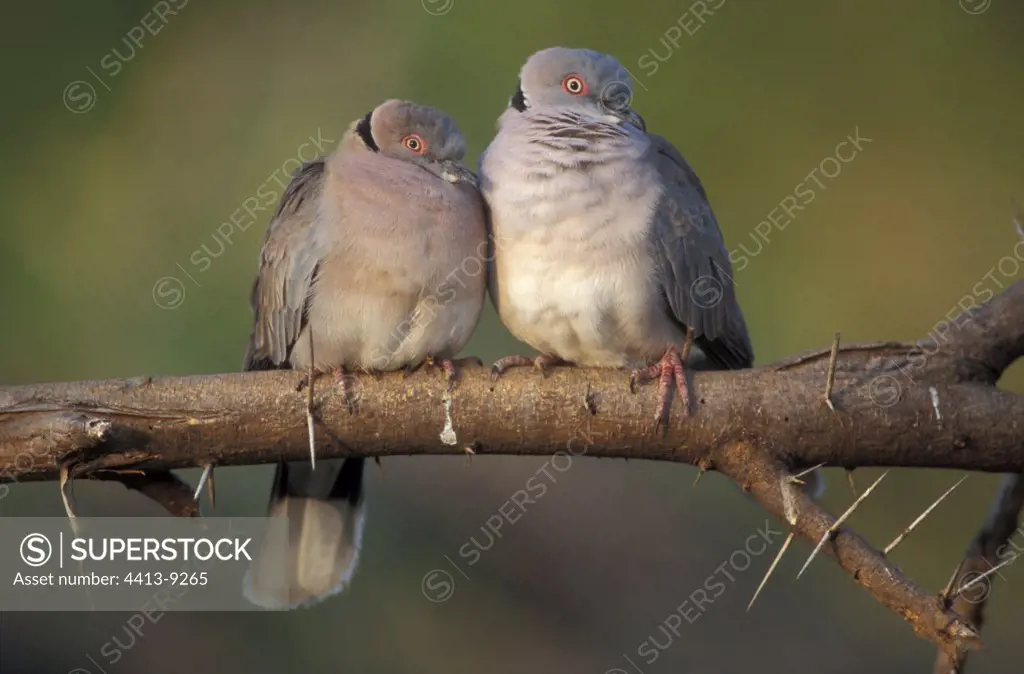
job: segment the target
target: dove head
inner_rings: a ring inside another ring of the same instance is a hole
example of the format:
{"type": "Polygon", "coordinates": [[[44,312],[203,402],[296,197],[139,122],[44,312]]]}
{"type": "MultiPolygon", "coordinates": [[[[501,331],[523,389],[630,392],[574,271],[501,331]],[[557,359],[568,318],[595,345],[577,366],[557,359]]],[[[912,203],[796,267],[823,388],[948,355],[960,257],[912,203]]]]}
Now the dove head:
{"type": "Polygon", "coordinates": [[[632,80],[628,72],[614,57],[590,50],[556,47],[540,51],[530,57],[521,70],[519,88],[509,104],[521,112],[529,109],[564,109],[615,123],[627,122],[643,130],[643,121],[631,108],[633,93],[632,80]]]}
{"type": "Polygon", "coordinates": [[[452,118],[439,110],[402,100],[392,99],[382,103],[364,117],[356,126],[356,130],[365,145],[372,150],[393,158],[424,164],[448,161],[460,161],[466,153],[466,141],[452,118]]]}
{"type": "Polygon", "coordinates": [[[363,144],[369,149],[385,156],[419,165],[450,183],[468,182],[476,185],[476,177],[458,163],[466,154],[466,141],[453,119],[441,111],[407,101],[392,99],[380,104],[355,125],[355,130],[363,144]]]}

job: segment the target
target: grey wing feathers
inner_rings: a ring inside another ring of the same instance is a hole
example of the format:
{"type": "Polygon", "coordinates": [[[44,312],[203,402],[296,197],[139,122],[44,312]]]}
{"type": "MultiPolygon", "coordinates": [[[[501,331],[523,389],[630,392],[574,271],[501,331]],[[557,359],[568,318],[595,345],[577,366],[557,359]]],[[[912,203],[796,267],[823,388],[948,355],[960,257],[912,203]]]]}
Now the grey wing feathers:
{"type": "Polygon", "coordinates": [[[720,367],[732,369],[750,367],[753,362],[753,352],[743,317],[736,299],[728,253],[705,190],[699,179],[680,153],[663,137],[651,134],[652,156],[665,185],[665,193],[657,207],[651,232],[652,244],[658,275],[670,312],[676,321],[694,329],[695,341],[708,358],[720,367]]]}
{"type": "Polygon", "coordinates": [[[318,197],[324,182],[325,164],[322,158],[305,163],[297,169],[285,191],[268,228],[262,249],[259,272],[251,293],[251,304],[254,316],[254,323],[243,367],[247,370],[287,368],[289,355],[304,325],[309,293],[316,274],[319,256],[310,231],[316,215],[318,197]]]}

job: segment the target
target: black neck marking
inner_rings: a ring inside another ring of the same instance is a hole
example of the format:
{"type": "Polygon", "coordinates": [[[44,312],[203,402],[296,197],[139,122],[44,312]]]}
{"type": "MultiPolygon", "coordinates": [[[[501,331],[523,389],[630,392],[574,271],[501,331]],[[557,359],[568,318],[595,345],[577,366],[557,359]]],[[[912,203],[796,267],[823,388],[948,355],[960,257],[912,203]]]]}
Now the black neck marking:
{"type": "Polygon", "coordinates": [[[521,82],[520,82],[515,93],[510,101],[510,106],[519,112],[524,112],[527,107],[525,97],[522,89],[521,82]]]}
{"type": "Polygon", "coordinates": [[[372,135],[371,128],[371,118],[374,111],[370,111],[356,126],[356,131],[364,143],[374,152],[379,152],[380,150],[372,135]]]}

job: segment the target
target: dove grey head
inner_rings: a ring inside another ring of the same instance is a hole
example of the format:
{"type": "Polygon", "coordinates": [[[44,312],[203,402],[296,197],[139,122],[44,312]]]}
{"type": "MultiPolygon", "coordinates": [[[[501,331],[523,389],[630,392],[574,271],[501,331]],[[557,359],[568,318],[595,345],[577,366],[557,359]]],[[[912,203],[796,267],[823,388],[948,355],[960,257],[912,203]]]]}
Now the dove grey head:
{"type": "Polygon", "coordinates": [[[473,181],[472,176],[457,163],[466,155],[466,140],[452,118],[439,110],[407,101],[392,99],[379,105],[356,124],[355,130],[366,147],[385,156],[417,164],[450,182],[473,181]]]}
{"type": "Polygon", "coordinates": [[[631,75],[614,57],[591,50],[554,47],[537,52],[528,59],[520,73],[519,89],[510,101],[510,106],[520,111],[532,108],[569,110],[585,116],[618,123],[629,123],[643,130],[643,120],[631,108],[633,97],[633,87],[631,75]]]}

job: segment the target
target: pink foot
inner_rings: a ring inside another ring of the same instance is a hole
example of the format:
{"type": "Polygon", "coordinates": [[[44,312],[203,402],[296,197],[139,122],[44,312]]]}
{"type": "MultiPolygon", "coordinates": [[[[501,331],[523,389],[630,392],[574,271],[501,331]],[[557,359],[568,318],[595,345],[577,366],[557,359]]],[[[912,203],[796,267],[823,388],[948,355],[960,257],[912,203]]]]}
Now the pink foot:
{"type": "Polygon", "coordinates": [[[445,376],[447,384],[447,391],[450,393],[454,391],[458,380],[458,369],[469,363],[479,366],[483,365],[482,361],[476,357],[470,357],[458,359],[444,359],[436,360],[432,357],[428,357],[426,363],[428,367],[435,367],[440,366],[445,376]]]}
{"type": "Polygon", "coordinates": [[[492,365],[491,376],[492,380],[497,380],[509,369],[515,367],[526,367],[531,366],[541,371],[544,376],[547,376],[549,368],[553,366],[566,363],[567,362],[555,356],[541,355],[532,359],[519,355],[514,355],[499,359],[492,365]]]}
{"type": "Polygon", "coordinates": [[[682,360],[674,344],[668,348],[662,358],[658,363],[645,368],[632,371],[630,377],[630,389],[635,392],[637,384],[645,384],[657,378],[659,382],[659,403],[655,413],[655,430],[662,424],[667,424],[668,413],[671,403],[672,390],[674,381],[676,391],[683,406],[684,416],[689,414],[689,393],[682,360]]]}
{"type": "Polygon", "coordinates": [[[356,389],[359,382],[355,375],[351,375],[346,372],[344,367],[340,367],[332,370],[332,374],[344,400],[350,414],[357,412],[358,397],[356,389]]]}

